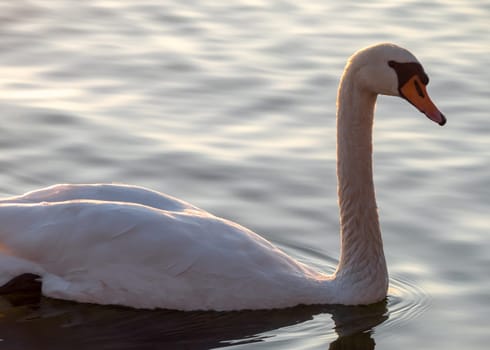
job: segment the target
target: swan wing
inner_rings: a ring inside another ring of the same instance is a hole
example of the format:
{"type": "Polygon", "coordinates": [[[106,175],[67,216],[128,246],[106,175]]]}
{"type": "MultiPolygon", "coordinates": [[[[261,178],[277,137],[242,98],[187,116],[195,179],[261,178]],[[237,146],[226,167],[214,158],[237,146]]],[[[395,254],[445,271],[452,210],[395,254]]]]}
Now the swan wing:
{"type": "MultiPolygon", "coordinates": [[[[312,274],[306,267],[289,257],[269,242],[242,226],[201,211],[191,212],[170,212],[136,204],[87,200],[53,202],[0,204],[0,254],[22,260],[22,270],[34,265],[33,272],[42,275],[43,294],[51,297],[103,304],[117,304],[147,308],[168,308],[185,310],[258,308],[269,307],[276,299],[284,303],[294,303],[285,296],[278,297],[278,293],[285,293],[292,288],[303,289],[304,284],[294,283],[312,274]]],[[[13,268],[11,263],[5,267],[0,267],[0,275],[12,275],[11,271],[1,271],[13,268]]]]}
{"type": "Polygon", "coordinates": [[[19,196],[0,199],[0,203],[29,203],[52,202],[58,202],[76,200],[90,200],[109,201],[140,204],[159,209],[171,211],[200,210],[200,209],[186,202],[168,195],[142,187],[122,184],[59,184],[32,191],[19,196]]]}

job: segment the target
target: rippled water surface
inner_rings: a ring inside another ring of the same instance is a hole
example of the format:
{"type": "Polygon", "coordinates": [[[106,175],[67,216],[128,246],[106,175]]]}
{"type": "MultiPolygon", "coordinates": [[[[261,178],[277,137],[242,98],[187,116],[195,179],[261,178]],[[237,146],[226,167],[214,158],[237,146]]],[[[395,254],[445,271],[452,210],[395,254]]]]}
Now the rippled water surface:
{"type": "Polygon", "coordinates": [[[169,193],[253,229],[300,260],[332,272],[339,255],[335,168],[335,94],[345,60],[357,49],[377,42],[392,41],[410,49],[422,62],[431,79],[428,92],[449,120],[443,129],[432,123],[401,99],[382,97],[378,100],[375,131],[375,182],[391,285],[388,301],[368,307],[300,307],[277,311],[221,313],[158,311],[153,312],[70,303],[48,299],[0,298],[0,347],[7,349],[70,348],[113,349],[198,349],[224,347],[243,349],[487,349],[490,338],[490,129],[489,117],[490,45],[490,3],[486,1],[371,1],[367,5],[357,1],[25,1],[0,1],[0,146],[0,195],[12,195],[59,182],[119,182],[136,184],[169,193]]]}

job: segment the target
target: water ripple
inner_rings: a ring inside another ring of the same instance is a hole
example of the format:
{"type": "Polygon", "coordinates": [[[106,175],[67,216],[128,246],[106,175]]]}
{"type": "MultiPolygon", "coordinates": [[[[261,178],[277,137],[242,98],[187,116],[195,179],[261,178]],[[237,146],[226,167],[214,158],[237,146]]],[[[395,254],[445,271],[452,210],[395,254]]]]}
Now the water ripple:
{"type": "MultiPolygon", "coordinates": [[[[183,316],[177,313],[135,313],[125,310],[42,302],[40,316],[17,322],[15,315],[28,313],[24,307],[2,309],[0,337],[7,331],[20,342],[29,342],[25,334],[59,334],[61,329],[71,329],[66,338],[80,339],[99,326],[98,316],[114,322],[131,335],[131,328],[123,324],[121,315],[168,325],[170,334],[183,335],[177,326],[207,329],[199,334],[216,346],[224,346],[203,322],[215,319],[228,343],[257,340],[267,348],[318,349],[356,346],[395,348],[487,349],[488,345],[488,285],[490,186],[490,145],[488,115],[489,48],[488,42],[490,7],[482,1],[347,1],[320,0],[267,2],[238,0],[231,2],[129,0],[111,1],[47,1],[0,1],[0,82],[2,86],[0,136],[0,193],[10,196],[59,182],[123,182],[149,187],[180,197],[214,213],[235,220],[279,244],[295,258],[330,273],[337,263],[338,227],[335,169],[335,110],[337,86],[346,58],[359,48],[379,41],[393,41],[414,51],[431,78],[429,93],[449,119],[446,128],[433,127],[400,99],[380,97],[376,112],[374,171],[383,235],[392,278],[388,304],[366,309],[311,309],[237,316],[215,315],[183,316]],[[356,312],[367,320],[357,322],[368,331],[352,333],[347,326],[338,341],[332,314],[353,326],[356,312]],[[275,329],[265,327],[267,318],[276,318],[275,329]],[[43,317],[45,310],[62,311],[58,316],[43,317]],[[239,333],[243,322],[250,322],[249,333],[239,333]],[[326,255],[318,246],[333,248],[326,255]],[[230,328],[224,321],[236,317],[230,328]]],[[[107,323],[93,340],[81,339],[97,348],[97,341],[114,335],[107,323]]],[[[162,329],[150,327],[149,334],[157,340],[162,329]]],[[[39,344],[27,343],[22,348],[33,348],[39,344]]]]}

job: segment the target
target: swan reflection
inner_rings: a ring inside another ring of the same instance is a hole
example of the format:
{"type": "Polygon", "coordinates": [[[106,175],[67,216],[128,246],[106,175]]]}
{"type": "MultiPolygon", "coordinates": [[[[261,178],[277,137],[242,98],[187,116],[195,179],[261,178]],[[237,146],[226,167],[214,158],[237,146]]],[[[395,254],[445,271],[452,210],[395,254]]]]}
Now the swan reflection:
{"type": "Polygon", "coordinates": [[[232,345],[261,343],[266,342],[265,347],[269,349],[280,349],[283,343],[274,343],[274,335],[268,335],[269,332],[292,326],[301,328],[318,316],[331,316],[333,323],[321,324],[321,332],[329,339],[335,339],[329,344],[329,349],[375,349],[375,343],[371,332],[373,328],[388,319],[387,301],[367,306],[299,306],[291,308],[274,310],[229,312],[187,312],[164,310],[153,311],[75,303],[46,298],[37,293],[27,293],[17,292],[0,297],[0,325],[2,344],[12,350],[32,348],[67,349],[73,350],[78,349],[199,349],[220,348],[232,345]]]}

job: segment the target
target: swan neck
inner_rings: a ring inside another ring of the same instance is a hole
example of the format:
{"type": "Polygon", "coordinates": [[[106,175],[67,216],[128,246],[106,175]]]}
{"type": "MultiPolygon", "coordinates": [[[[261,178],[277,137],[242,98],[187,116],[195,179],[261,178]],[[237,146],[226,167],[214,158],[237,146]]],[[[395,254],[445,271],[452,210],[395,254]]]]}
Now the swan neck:
{"type": "Polygon", "coordinates": [[[373,179],[372,164],[372,135],[374,111],[377,95],[356,83],[355,71],[346,69],[340,85],[338,97],[337,130],[337,161],[338,191],[340,211],[341,237],[341,255],[336,277],[340,279],[356,278],[358,283],[359,276],[369,279],[374,288],[383,289],[386,294],[387,282],[387,272],[378,217],[373,179]]]}

